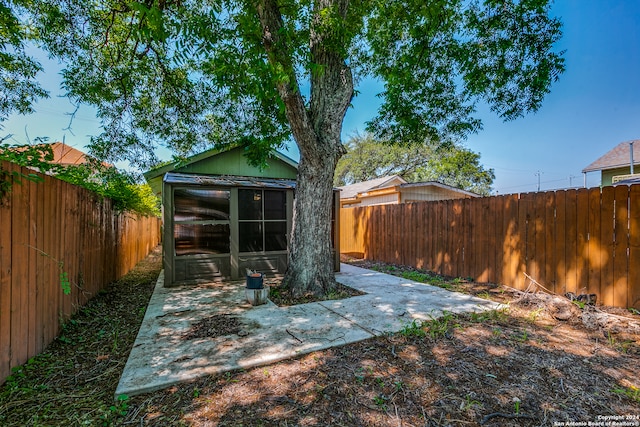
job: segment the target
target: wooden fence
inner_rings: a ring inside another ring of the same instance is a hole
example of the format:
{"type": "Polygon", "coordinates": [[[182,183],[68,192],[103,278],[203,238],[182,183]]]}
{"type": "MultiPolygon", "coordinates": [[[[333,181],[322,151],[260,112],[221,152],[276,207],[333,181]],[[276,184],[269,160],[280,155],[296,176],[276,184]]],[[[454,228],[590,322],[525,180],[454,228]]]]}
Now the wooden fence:
{"type": "MultiPolygon", "coordinates": [[[[3,198],[0,207],[0,384],[7,378],[12,367],[20,365],[43,350],[58,335],[62,323],[106,285],[124,275],[160,242],[160,220],[154,217],[141,217],[115,213],[110,200],[98,198],[94,193],[49,176],[43,176],[44,182],[36,183],[23,179],[20,184],[14,183],[10,192],[3,198]],[[70,286],[70,293],[64,294],[65,281],[70,286]]],[[[25,174],[33,172],[3,161],[0,167],[10,173],[15,171],[25,174]]]]}
{"type": "Polygon", "coordinates": [[[549,289],[561,294],[568,292],[598,294],[598,303],[622,307],[640,308],[640,185],[532,193],[469,199],[341,209],[341,253],[359,253],[367,259],[412,266],[451,276],[470,277],[478,281],[504,284],[523,290],[528,284],[524,272],[549,289]]]}

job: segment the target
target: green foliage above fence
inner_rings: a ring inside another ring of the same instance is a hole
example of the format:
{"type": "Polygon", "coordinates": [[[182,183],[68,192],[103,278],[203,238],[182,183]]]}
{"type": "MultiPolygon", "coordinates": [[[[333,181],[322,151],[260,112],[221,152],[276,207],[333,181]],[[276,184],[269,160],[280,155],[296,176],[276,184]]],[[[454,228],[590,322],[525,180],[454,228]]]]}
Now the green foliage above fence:
{"type": "Polygon", "coordinates": [[[13,182],[20,184],[24,179],[37,182],[42,180],[36,172],[53,175],[62,180],[87,189],[99,195],[113,200],[115,211],[129,211],[149,216],[159,216],[160,212],[157,199],[148,185],[139,183],[134,175],[88,157],[86,163],[75,165],[62,165],[54,162],[54,157],[52,149],[48,143],[33,145],[16,145],[0,144],[0,160],[5,160],[33,170],[33,174],[27,174],[16,172],[9,173],[0,168],[0,200],[4,198],[11,189],[12,181],[9,177],[13,176],[13,182]]]}

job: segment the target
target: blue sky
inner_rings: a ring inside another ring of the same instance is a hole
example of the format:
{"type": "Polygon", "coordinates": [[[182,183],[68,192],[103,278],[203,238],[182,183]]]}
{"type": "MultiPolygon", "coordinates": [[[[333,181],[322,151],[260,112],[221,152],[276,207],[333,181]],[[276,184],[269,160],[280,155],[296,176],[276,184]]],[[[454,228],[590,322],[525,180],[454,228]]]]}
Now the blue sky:
{"type": "MultiPolygon", "coordinates": [[[[467,140],[466,147],[481,154],[481,161],[485,167],[495,169],[496,177],[493,188],[500,194],[533,191],[537,190],[539,170],[541,190],[556,189],[584,185],[582,169],[620,142],[640,138],[640,0],[562,0],[554,3],[553,12],[564,22],[564,35],[557,48],[566,50],[566,71],[555,85],[538,112],[505,124],[482,105],[479,109],[479,117],[483,119],[484,129],[467,140]]],[[[37,115],[11,117],[0,131],[0,138],[13,133],[12,143],[26,143],[25,126],[29,137],[48,136],[51,141],[64,139],[67,143],[81,149],[88,141],[88,135],[99,133],[99,123],[90,107],[82,106],[76,115],[71,131],[63,129],[69,124],[69,113],[75,109],[66,99],[60,97],[58,66],[54,61],[42,60],[47,72],[42,79],[43,84],[51,93],[51,99],[41,101],[36,105],[37,115]]],[[[364,130],[364,123],[374,115],[378,102],[375,96],[380,87],[375,81],[366,81],[357,89],[361,92],[346,116],[343,131],[345,139],[354,132],[364,130]]],[[[597,172],[587,175],[587,186],[597,186],[600,182],[597,172]]],[[[298,154],[292,149],[288,154],[295,158],[298,154]]]]}

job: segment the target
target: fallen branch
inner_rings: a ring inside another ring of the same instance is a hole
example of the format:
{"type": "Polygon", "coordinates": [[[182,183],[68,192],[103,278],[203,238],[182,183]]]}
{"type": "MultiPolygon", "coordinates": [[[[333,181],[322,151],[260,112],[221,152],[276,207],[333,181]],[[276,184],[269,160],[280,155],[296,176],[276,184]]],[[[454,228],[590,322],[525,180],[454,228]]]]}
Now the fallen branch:
{"type": "Polygon", "coordinates": [[[636,322],[637,320],[633,317],[618,315],[612,313],[608,313],[599,309],[599,308],[594,306],[593,309],[597,312],[602,313],[608,316],[618,318],[622,320],[628,321],[631,322],[636,322]]]}
{"type": "Polygon", "coordinates": [[[287,329],[284,330],[292,337],[296,340],[301,343],[303,343],[303,341],[294,335],[287,329]]]}
{"type": "Polygon", "coordinates": [[[554,292],[548,289],[542,285],[526,273],[523,273],[527,279],[529,279],[531,283],[532,283],[546,291],[548,293],[552,295],[559,295],[554,292]]]}

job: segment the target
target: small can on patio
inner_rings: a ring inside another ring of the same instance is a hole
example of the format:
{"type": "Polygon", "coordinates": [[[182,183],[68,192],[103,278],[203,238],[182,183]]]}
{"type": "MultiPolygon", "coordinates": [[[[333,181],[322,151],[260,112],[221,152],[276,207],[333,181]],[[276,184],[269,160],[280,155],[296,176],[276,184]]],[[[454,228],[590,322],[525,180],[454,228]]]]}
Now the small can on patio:
{"type": "Polygon", "coordinates": [[[245,288],[245,294],[249,303],[253,306],[256,306],[265,304],[268,302],[269,288],[255,289],[245,288]]]}
{"type": "Polygon", "coordinates": [[[261,273],[254,272],[249,274],[248,273],[246,280],[246,288],[249,289],[263,289],[263,274],[261,273]]]}

